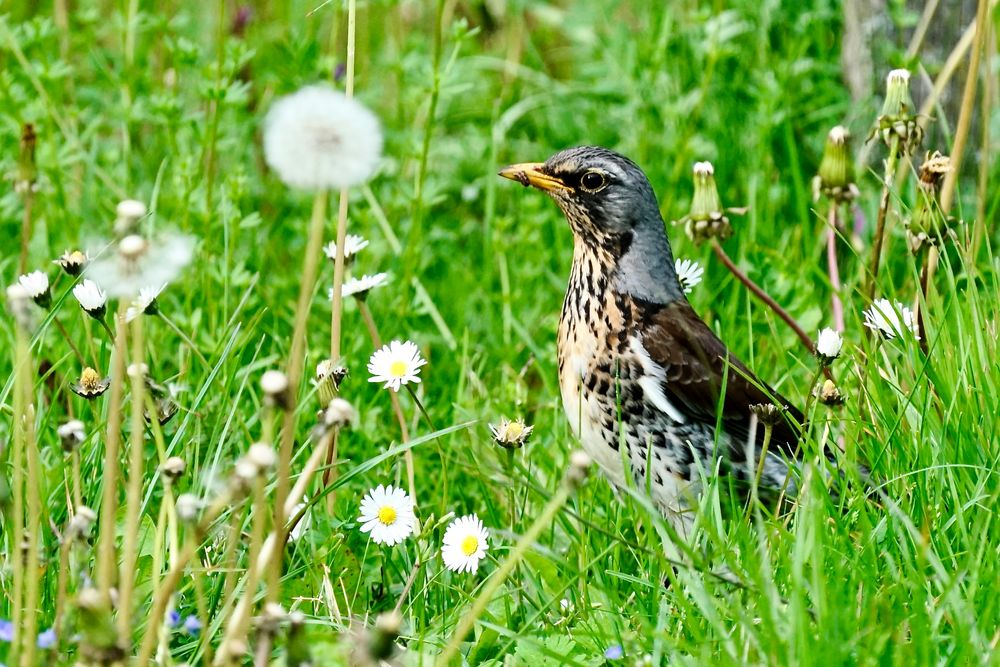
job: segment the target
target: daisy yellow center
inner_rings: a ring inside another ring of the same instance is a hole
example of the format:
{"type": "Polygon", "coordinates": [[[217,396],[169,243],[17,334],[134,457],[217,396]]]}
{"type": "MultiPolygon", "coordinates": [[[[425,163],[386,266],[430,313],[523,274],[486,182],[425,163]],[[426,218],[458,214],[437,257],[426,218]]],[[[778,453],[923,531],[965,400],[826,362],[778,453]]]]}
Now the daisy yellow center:
{"type": "Polygon", "coordinates": [[[378,518],[381,523],[388,526],[394,524],[397,518],[397,512],[392,506],[382,506],[378,512],[378,518]]]}
{"type": "Polygon", "coordinates": [[[398,360],[392,362],[389,367],[389,372],[391,376],[396,377],[402,377],[406,375],[408,366],[406,362],[398,360]]]}
{"type": "Polygon", "coordinates": [[[87,367],[82,371],[80,378],[80,385],[91,392],[96,389],[100,382],[100,377],[94,369],[87,367]]]}
{"type": "Polygon", "coordinates": [[[520,437],[524,430],[524,425],[518,422],[512,422],[506,427],[507,435],[508,439],[516,439],[520,437]]]}
{"type": "Polygon", "coordinates": [[[462,551],[465,556],[472,556],[478,549],[478,538],[472,534],[463,539],[460,546],[462,551]]]}

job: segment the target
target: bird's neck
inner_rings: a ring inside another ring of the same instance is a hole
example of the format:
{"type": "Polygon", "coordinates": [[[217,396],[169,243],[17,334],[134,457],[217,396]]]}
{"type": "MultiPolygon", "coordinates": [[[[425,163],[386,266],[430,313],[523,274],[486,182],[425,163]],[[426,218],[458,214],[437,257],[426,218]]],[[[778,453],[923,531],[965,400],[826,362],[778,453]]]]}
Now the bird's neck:
{"type": "Polygon", "coordinates": [[[577,235],[574,244],[573,279],[593,287],[600,286],[601,290],[610,289],[617,293],[629,295],[650,303],[665,304],[685,298],[677,278],[672,253],[661,221],[660,224],[636,229],[614,249],[607,244],[595,245],[577,235]]]}

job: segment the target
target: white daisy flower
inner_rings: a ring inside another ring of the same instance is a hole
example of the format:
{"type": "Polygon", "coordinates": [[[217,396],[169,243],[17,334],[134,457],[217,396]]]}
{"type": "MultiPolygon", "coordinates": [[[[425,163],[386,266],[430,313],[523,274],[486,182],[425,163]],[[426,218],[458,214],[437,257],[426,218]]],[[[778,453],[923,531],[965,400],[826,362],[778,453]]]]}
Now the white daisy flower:
{"type": "Polygon", "coordinates": [[[696,285],[702,281],[704,270],[698,262],[693,260],[679,258],[675,260],[675,271],[682,290],[686,294],[690,293],[696,285]]]}
{"type": "Polygon", "coordinates": [[[127,308],[126,315],[126,321],[130,322],[140,315],[144,314],[151,315],[156,315],[159,311],[157,301],[159,296],[168,285],[164,283],[158,287],[152,286],[143,287],[139,289],[138,295],[132,305],[127,308]]]}
{"type": "MultiPolygon", "coordinates": [[[[353,257],[369,245],[369,241],[361,236],[349,234],[345,238],[345,243],[344,252],[345,260],[353,257]]],[[[335,261],[337,250],[336,241],[332,241],[323,248],[325,254],[331,261],[335,261]]]]}
{"type": "Polygon", "coordinates": [[[489,533],[479,518],[474,513],[454,520],[447,528],[443,538],[443,544],[441,552],[445,566],[451,571],[477,573],[480,561],[484,558],[489,547],[488,543],[489,533]]]}
{"type": "Polygon", "coordinates": [[[403,489],[380,485],[368,493],[362,501],[358,520],[361,524],[361,532],[370,533],[371,539],[379,544],[392,546],[401,542],[413,533],[416,525],[416,518],[414,510],[414,502],[403,489]]]}
{"type": "Polygon", "coordinates": [[[107,296],[93,280],[85,279],[73,288],[72,293],[84,311],[89,315],[95,318],[102,319],[106,311],[107,296]]]}
{"type": "Polygon", "coordinates": [[[85,426],[82,421],[74,419],[67,422],[61,425],[57,428],[57,434],[61,441],[64,451],[71,452],[86,439],[85,426]]]}
{"type": "Polygon", "coordinates": [[[356,185],[366,181],[375,171],[382,152],[382,136],[378,120],[372,112],[359,102],[325,85],[312,85],[282,98],[273,105],[266,118],[264,132],[264,150],[267,163],[288,186],[309,190],[336,189],[356,185]]]}
{"type": "Polygon", "coordinates": [[[395,340],[375,352],[371,357],[367,367],[371,375],[368,382],[385,382],[384,387],[398,392],[401,386],[411,382],[420,383],[419,369],[427,363],[421,356],[419,349],[416,344],[410,341],[402,342],[395,340]]]}
{"type": "Polygon", "coordinates": [[[886,299],[877,299],[864,313],[865,319],[864,326],[881,334],[884,338],[889,339],[903,335],[904,331],[909,330],[918,341],[918,325],[911,309],[898,302],[893,303],[886,299]]]}
{"type": "Polygon", "coordinates": [[[175,280],[183,269],[193,259],[194,239],[188,236],[174,234],[152,242],[135,235],[127,236],[120,241],[116,252],[106,252],[88,266],[87,275],[102,287],[110,297],[136,298],[142,289],[153,290],[151,286],[164,285],[175,280]]]}
{"type": "Polygon", "coordinates": [[[816,353],[824,363],[830,363],[839,356],[843,346],[843,338],[839,332],[831,328],[825,328],[818,333],[816,345],[816,353]]]}
{"type": "MultiPolygon", "coordinates": [[[[295,525],[289,533],[289,537],[291,541],[298,541],[306,532],[310,530],[312,521],[310,511],[306,510],[301,519],[295,525]]],[[[302,501],[295,506],[289,516],[294,517],[305,508],[309,499],[304,497],[302,501]]]]}
{"type": "MultiPolygon", "coordinates": [[[[387,284],[389,279],[388,274],[383,272],[372,275],[365,275],[360,278],[345,281],[342,286],[342,298],[346,298],[354,296],[360,299],[365,298],[370,290],[381,287],[387,284]]],[[[329,297],[332,301],[333,292],[332,287],[329,291],[329,297]]]]}
{"type": "Polygon", "coordinates": [[[51,300],[50,285],[47,274],[39,270],[19,276],[19,283],[31,299],[40,306],[47,307],[51,300]]]}

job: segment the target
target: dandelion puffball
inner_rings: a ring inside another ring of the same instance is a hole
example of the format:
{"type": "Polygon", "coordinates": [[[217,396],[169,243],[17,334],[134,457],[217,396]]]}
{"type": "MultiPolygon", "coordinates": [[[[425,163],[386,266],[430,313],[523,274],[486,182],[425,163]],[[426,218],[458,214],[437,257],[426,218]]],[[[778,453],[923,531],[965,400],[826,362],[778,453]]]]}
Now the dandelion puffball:
{"type": "Polygon", "coordinates": [[[265,120],[264,137],[264,150],[267,163],[288,186],[308,190],[338,189],[363,183],[374,173],[382,152],[382,133],[376,116],[362,104],[338,91],[323,85],[306,86],[274,103],[265,120]]]}

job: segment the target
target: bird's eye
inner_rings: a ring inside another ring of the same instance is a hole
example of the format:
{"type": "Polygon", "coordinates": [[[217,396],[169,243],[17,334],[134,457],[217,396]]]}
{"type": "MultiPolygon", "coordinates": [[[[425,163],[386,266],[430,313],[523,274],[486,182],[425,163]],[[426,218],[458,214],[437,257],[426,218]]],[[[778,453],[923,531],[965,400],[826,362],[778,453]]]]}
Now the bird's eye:
{"type": "Polygon", "coordinates": [[[591,192],[595,192],[603,188],[607,182],[605,175],[597,171],[587,171],[581,178],[580,183],[583,189],[591,192]]]}

